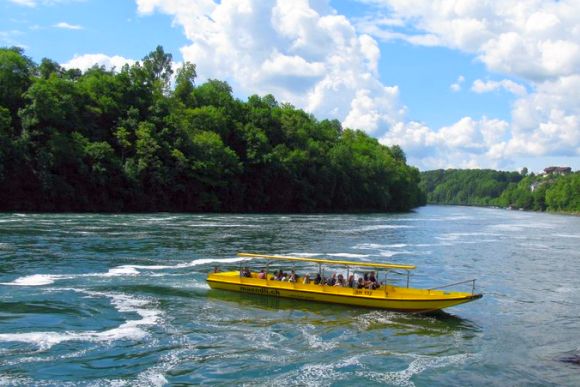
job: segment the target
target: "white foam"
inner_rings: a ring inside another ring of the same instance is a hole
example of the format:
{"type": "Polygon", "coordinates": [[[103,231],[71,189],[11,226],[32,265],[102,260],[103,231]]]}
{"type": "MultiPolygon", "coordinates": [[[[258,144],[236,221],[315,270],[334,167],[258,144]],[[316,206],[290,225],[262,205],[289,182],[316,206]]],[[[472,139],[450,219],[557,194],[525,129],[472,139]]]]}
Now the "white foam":
{"type": "Polygon", "coordinates": [[[361,254],[343,253],[329,253],[328,256],[342,257],[349,258],[362,258],[369,257],[369,255],[367,254],[361,254]]]}
{"type": "Polygon", "coordinates": [[[309,325],[300,328],[301,332],[304,337],[310,348],[323,350],[324,351],[331,350],[337,346],[337,342],[328,341],[324,341],[318,336],[310,332],[310,331],[314,330],[314,326],[309,325]]]}
{"type": "Polygon", "coordinates": [[[445,367],[451,365],[464,363],[468,359],[469,355],[465,354],[457,354],[459,355],[441,356],[435,357],[414,355],[416,357],[409,365],[406,369],[400,371],[383,373],[372,371],[357,371],[356,375],[360,377],[366,378],[378,383],[401,386],[416,386],[410,379],[415,375],[419,374],[429,369],[445,367]]]}
{"type": "Polygon", "coordinates": [[[189,282],[188,283],[186,287],[188,288],[199,289],[210,289],[210,287],[204,282],[199,282],[194,280],[189,282]]]}
{"type": "Polygon", "coordinates": [[[333,385],[344,379],[352,377],[352,372],[343,370],[343,368],[356,366],[361,368],[359,354],[333,363],[307,364],[295,371],[282,375],[274,380],[273,385],[289,384],[293,385],[306,386],[322,386],[333,385]]]}
{"type": "Polygon", "coordinates": [[[128,275],[138,275],[140,272],[133,267],[127,266],[121,266],[110,269],[107,273],[102,274],[103,277],[110,277],[128,275]]]}
{"type": "Polygon", "coordinates": [[[555,225],[544,223],[531,222],[529,223],[525,223],[503,224],[499,224],[491,225],[487,227],[494,230],[505,231],[511,231],[518,232],[524,229],[551,229],[555,228],[555,225]]]}
{"type": "Polygon", "coordinates": [[[360,244],[355,246],[354,248],[359,249],[373,249],[392,248],[403,248],[408,246],[409,245],[403,243],[391,244],[383,244],[367,243],[365,244],[360,244]]]}
{"type": "Polygon", "coordinates": [[[381,256],[386,257],[391,257],[398,254],[402,254],[402,252],[394,251],[390,251],[382,250],[380,253],[381,256]]]}
{"type": "Polygon", "coordinates": [[[352,231],[375,231],[387,229],[403,229],[414,228],[414,226],[404,225],[397,225],[388,224],[384,225],[375,225],[362,227],[358,229],[352,231]]]}
{"type": "Polygon", "coordinates": [[[5,282],[0,284],[4,285],[15,286],[37,286],[48,285],[53,283],[57,280],[71,278],[70,276],[58,275],[35,274],[28,276],[20,277],[11,282],[5,282]]]}
{"type": "Polygon", "coordinates": [[[158,323],[161,318],[162,313],[160,310],[144,308],[151,303],[148,300],[140,299],[124,294],[98,292],[75,289],[68,289],[79,292],[84,293],[91,297],[109,297],[113,306],[121,313],[136,313],[142,318],[138,320],[128,320],[116,328],[98,332],[96,331],[74,332],[69,331],[61,332],[44,331],[36,332],[14,333],[6,333],[0,334],[0,341],[7,342],[23,342],[33,344],[37,346],[42,350],[48,349],[55,345],[63,342],[72,341],[109,342],[123,339],[128,340],[141,340],[149,334],[141,327],[154,325],[158,323]]]}
{"type": "Polygon", "coordinates": [[[11,282],[5,283],[0,283],[1,285],[18,286],[36,286],[49,285],[58,280],[69,279],[80,277],[107,277],[130,276],[140,275],[140,270],[147,270],[151,271],[162,270],[168,270],[186,268],[203,265],[211,263],[219,263],[224,264],[229,263],[233,263],[247,260],[247,258],[240,258],[210,259],[203,259],[195,260],[190,262],[173,265],[123,265],[112,268],[107,273],[92,273],[82,274],[60,275],[36,274],[28,276],[20,277],[11,282]]]}
{"type": "Polygon", "coordinates": [[[297,253],[293,252],[295,253],[288,253],[289,256],[306,257],[313,257],[322,255],[323,254],[317,253],[307,253],[309,252],[303,253],[297,253]]]}
{"type": "Polygon", "coordinates": [[[566,238],[580,238],[580,234],[554,234],[555,237],[566,238]]]}

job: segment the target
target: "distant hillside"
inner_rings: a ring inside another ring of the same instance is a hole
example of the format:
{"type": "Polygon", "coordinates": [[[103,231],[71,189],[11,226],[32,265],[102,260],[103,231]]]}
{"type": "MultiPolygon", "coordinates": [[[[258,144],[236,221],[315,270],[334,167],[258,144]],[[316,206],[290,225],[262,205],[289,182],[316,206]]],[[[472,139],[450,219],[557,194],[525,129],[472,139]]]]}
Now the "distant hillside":
{"type": "Polygon", "coordinates": [[[444,170],[437,170],[422,172],[420,186],[426,192],[428,204],[447,204],[485,206],[494,206],[520,208],[539,211],[580,212],[580,172],[570,173],[569,168],[563,170],[557,169],[549,173],[537,175],[524,173],[489,170],[458,170],[454,169],[444,170]]]}

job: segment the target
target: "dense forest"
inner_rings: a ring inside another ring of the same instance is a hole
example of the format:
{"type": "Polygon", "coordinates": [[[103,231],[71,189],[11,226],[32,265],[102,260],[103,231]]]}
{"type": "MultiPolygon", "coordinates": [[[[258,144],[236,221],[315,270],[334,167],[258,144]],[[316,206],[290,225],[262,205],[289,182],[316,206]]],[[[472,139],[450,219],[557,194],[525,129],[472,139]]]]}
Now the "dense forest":
{"type": "Polygon", "coordinates": [[[219,79],[196,84],[196,66],[186,62],[174,72],[171,54],[158,47],[140,62],[114,70],[96,66],[84,72],[77,69],[65,69],[50,59],[35,63],[18,48],[0,48],[0,211],[228,211],[324,212],[329,211],[403,211],[425,204],[425,196],[419,188],[420,175],[418,170],[407,165],[404,152],[397,146],[387,147],[360,131],[343,128],[337,120],[317,120],[311,115],[288,104],[277,102],[273,96],[250,96],[246,102],[233,97],[231,87],[219,79]]]}
{"type": "Polygon", "coordinates": [[[427,194],[427,203],[438,204],[448,204],[509,207],[540,211],[551,211],[580,213],[580,172],[565,174],[545,174],[537,175],[531,174],[524,168],[521,173],[489,170],[435,170],[421,173],[421,187],[427,194]]]}

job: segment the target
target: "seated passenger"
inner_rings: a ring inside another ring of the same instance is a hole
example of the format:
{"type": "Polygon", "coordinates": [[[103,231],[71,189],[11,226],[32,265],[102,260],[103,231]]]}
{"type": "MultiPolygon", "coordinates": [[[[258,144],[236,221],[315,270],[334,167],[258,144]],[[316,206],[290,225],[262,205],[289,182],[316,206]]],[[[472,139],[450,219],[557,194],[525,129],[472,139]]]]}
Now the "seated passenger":
{"type": "Polygon", "coordinates": [[[358,280],[357,289],[363,289],[365,287],[364,280],[363,278],[359,278],[358,280]]]}
{"type": "Polygon", "coordinates": [[[240,275],[243,277],[251,277],[251,273],[249,269],[246,267],[241,270],[240,275]]]}
{"type": "Polygon", "coordinates": [[[345,282],[344,278],[342,274],[339,274],[335,284],[334,286],[343,287],[345,286],[345,282]]]}
{"type": "Polygon", "coordinates": [[[321,284],[322,280],[322,278],[320,274],[321,273],[317,273],[317,274],[314,280],[314,284],[318,285],[321,284]]]}
{"type": "Polygon", "coordinates": [[[355,283],[354,274],[351,274],[348,279],[347,284],[347,285],[349,288],[353,288],[355,287],[355,283]]]}
{"type": "Polygon", "coordinates": [[[291,282],[296,282],[297,280],[297,276],[294,270],[292,270],[290,276],[288,277],[288,281],[291,282]]]}
{"type": "Polygon", "coordinates": [[[310,277],[307,273],[307,275],[305,275],[303,280],[303,284],[309,284],[310,282],[310,277]]]}
{"type": "Polygon", "coordinates": [[[373,271],[371,271],[368,280],[368,288],[371,289],[375,289],[379,288],[379,284],[375,276],[375,272],[373,271]]]}
{"type": "Polygon", "coordinates": [[[258,275],[258,278],[261,279],[266,279],[266,274],[263,268],[258,275]]]}
{"type": "Polygon", "coordinates": [[[334,286],[336,283],[336,273],[334,273],[331,278],[328,279],[326,283],[329,286],[334,286]]]}
{"type": "Polygon", "coordinates": [[[277,275],[276,276],[276,280],[281,281],[282,281],[282,280],[284,276],[284,274],[282,270],[279,270],[277,275]]]}
{"type": "Polygon", "coordinates": [[[215,266],[213,272],[215,273],[219,273],[221,271],[218,266],[215,266]]]}

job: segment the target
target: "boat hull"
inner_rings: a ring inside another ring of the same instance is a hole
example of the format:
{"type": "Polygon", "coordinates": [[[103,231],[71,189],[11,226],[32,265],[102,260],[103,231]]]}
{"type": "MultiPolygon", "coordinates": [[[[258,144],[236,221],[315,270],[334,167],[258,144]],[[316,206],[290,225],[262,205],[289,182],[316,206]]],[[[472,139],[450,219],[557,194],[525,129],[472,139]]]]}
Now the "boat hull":
{"type": "Polygon", "coordinates": [[[349,305],[362,307],[386,309],[419,313],[434,311],[454,306],[472,301],[482,297],[480,294],[454,292],[432,291],[417,289],[400,288],[389,286],[375,290],[344,288],[319,285],[293,283],[235,276],[228,273],[223,275],[211,273],[207,280],[210,288],[271,297],[280,297],[310,301],[349,305]]]}

